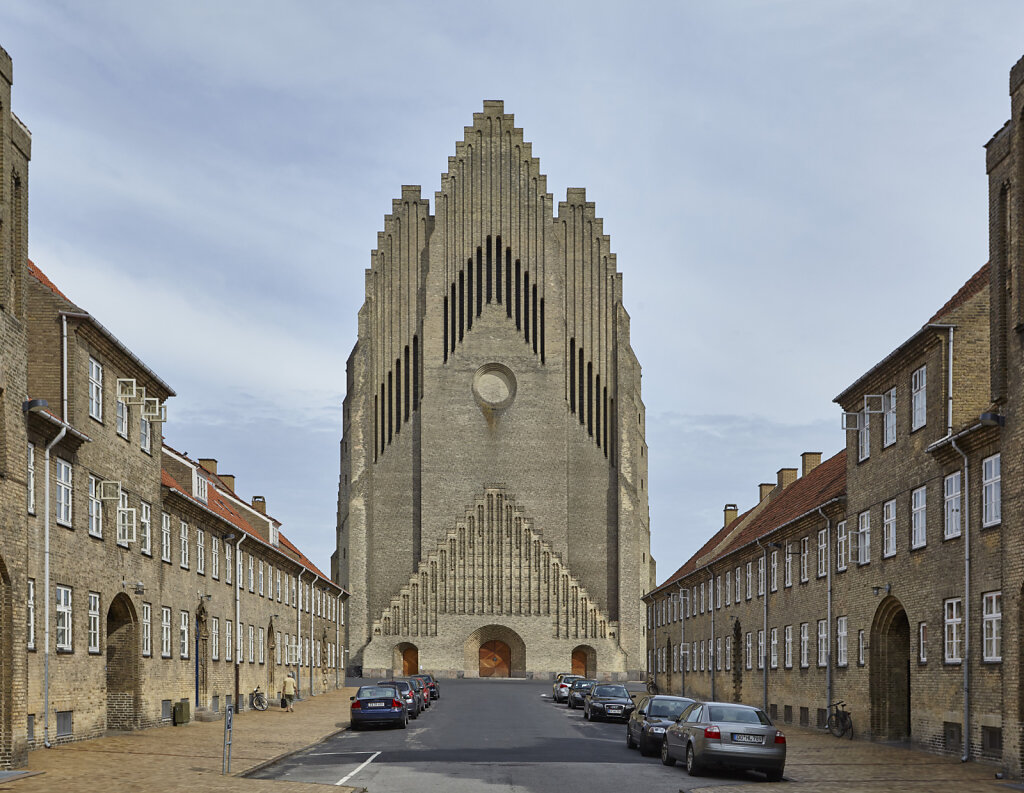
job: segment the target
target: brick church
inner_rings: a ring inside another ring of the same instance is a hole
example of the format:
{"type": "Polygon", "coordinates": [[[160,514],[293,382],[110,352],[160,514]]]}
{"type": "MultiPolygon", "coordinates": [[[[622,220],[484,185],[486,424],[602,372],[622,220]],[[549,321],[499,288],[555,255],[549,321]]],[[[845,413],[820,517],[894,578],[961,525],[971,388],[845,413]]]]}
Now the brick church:
{"type": "Polygon", "coordinates": [[[417,187],[405,186],[387,218],[365,275],[365,301],[358,315],[358,339],[349,358],[344,410],[335,580],[352,593],[347,622],[350,667],[369,675],[425,669],[445,676],[543,676],[570,670],[614,678],[636,676],[644,665],[643,605],[639,597],[654,583],[654,561],[650,558],[646,450],[640,367],[632,349],[620,275],[601,221],[582,189],[571,189],[556,207],[530,146],[500,101],[487,101],[457,145],[432,207],[417,187]]]}

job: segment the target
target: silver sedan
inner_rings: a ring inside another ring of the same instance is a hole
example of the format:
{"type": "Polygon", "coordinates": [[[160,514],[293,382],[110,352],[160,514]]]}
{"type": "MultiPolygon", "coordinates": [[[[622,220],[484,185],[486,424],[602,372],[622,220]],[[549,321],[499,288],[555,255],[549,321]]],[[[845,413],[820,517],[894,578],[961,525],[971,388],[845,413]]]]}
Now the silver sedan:
{"type": "Polygon", "coordinates": [[[685,761],[688,773],[692,776],[699,776],[705,768],[714,766],[733,769],[762,771],[773,782],[782,781],[786,757],[786,739],[784,734],[774,726],[769,718],[760,708],[734,703],[707,702],[690,705],[680,716],[677,722],[667,729],[661,752],[662,763],[672,766],[679,760],[685,761]]]}

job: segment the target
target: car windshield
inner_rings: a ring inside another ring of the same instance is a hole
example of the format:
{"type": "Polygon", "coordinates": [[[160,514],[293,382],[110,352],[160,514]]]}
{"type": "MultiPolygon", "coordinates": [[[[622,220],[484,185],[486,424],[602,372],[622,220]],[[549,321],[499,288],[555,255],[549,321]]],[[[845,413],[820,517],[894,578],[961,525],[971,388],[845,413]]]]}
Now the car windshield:
{"type": "Polygon", "coordinates": [[[357,699],[392,698],[396,697],[396,692],[393,687],[383,686],[366,686],[359,688],[357,694],[357,699]]]}
{"type": "Polygon", "coordinates": [[[604,685],[600,686],[595,686],[592,690],[592,695],[598,697],[622,697],[627,698],[630,696],[624,686],[618,685],[604,685]]]}
{"type": "Polygon", "coordinates": [[[708,720],[712,722],[750,723],[755,724],[770,725],[771,723],[766,715],[759,710],[749,708],[729,706],[708,706],[709,713],[708,720]]]}
{"type": "Polygon", "coordinates": [[[654,700],[649,707],[649,715],[653,717],[677,719],[682,712],[691,702],[684,700],[654,700]]]}
{"type": "Polygon", "coordinates": [[[572,687],[575,689],[591,689],[594,685],[594,681],[580,680],[574,682],[572,687]]]}
{"type": "Polygon", "coordinates": [[[387,685],[397,689],[402,692],[404,692],[410,689],[410,684],[406,682],[402,681],[395,681],[397,682],[382,683],[378,685],[387,685]]]}

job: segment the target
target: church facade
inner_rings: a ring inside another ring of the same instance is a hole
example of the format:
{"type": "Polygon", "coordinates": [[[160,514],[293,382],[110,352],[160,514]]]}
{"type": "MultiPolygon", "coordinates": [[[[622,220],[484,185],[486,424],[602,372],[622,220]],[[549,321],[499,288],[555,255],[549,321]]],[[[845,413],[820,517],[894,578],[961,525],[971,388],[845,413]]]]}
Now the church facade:
{"type": "Polygon", "coordinates": [[[358,315],[358,340],[348,360],[339,488],[338,549],[332,561],[335,580],[352,592],[346,624],[349,670],[371,675],[424,669],[441,676],[543,676],[570,670],[616,679],[638,674],[646,662],[642,595],[654,582],[654,562],[650,557],[646,450],[640,366],[630,345],[629,318],[622,301],[622,278],[601,223],[583,189],[571,189],[556,207],[530,145],[499,101],[488,101],[456,147],[432,207],[417,187],[405,186],[387,218],[365,275],[365,301],[358,315]]]}

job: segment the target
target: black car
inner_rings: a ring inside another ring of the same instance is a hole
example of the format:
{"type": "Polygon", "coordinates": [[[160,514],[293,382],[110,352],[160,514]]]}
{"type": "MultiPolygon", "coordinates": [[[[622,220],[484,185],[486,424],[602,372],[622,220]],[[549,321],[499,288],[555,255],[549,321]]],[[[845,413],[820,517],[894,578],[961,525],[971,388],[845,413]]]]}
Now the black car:
{"type": "Polygon", "coordinates": [[[568,691],[567,698],[567,704],[570,709],[574,709],[583,706],[586,695],[597,682],[596,680],[588,679],[578,679],[573,681],[568,691]]]}
{"type": "Polygon", "coordinates": [[[664,740],[666,729],[675,722],[688,705],[692,704],[694,700],[682,697],[664,695],[644,696],[637,704],[626,725],[626,744],[630,749],[639,747],[641,754],[647,756],[657,754],[664,740]]]}
{"type": "Polygon", "coordinates": [[[411,676],[422,680],[427,687],[430,693],[431,699],[438,700],[440,696],[439,684],[433,676],[427,673],[422,673],[411,676]]]}
{"type": "Polygon", "coordinates": [[[618,684],[596,684],[587,695],[584,702],[584,716],[587,720],[604,719],[612,719],[627,720],[634,709],[634,703],[625,686],[618,684]]]}

